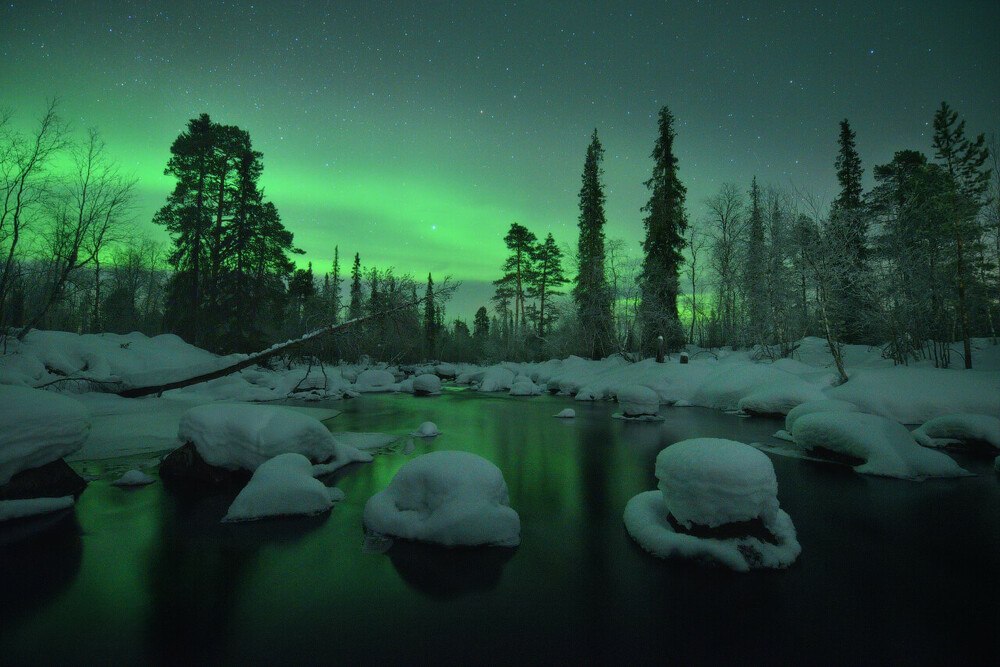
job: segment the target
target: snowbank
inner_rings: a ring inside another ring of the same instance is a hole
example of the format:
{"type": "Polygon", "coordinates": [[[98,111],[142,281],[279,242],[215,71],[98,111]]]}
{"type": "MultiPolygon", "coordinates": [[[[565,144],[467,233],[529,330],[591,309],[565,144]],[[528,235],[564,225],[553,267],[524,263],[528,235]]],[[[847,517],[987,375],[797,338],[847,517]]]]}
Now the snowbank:
{"type": "Polygon", "coordinates": [[[946,455],[920,446],[908,430],[900,424],[880,416],[858,413],[830,412],[817,412],[800,417],[794,422],[791,434],[796,445],[810,452],[819,449],[860,461],[854,468],[856,472],[905,479],[922,479],[932,477],[955,477],[969,474],[946,455]]]}
{"type": "Polygon", "coordinates": [[[0,385],[0,485],[6,484],[17,472],[41,466],[74,453],[81,448],[90,430],[87,412],[83,405],[74,399],[52,392],[16,386],[0,385]]]}
{"type": "Polygon", "coordinates": [[[777,499],[777,483],[773,467],[767,456],[751,447],[734,441],[710,438],[697,438],[676,443],[661,451],[656,460],[656,474],[659,480],[659,491],[640,492],[627,503],[623,518],[628,532],[644,549],[659,557],[679,557],[713,561],[739,571],[747,571],[753,568],[783,568],[792,564],[801,552],[792,520],[779,506],[777,499]],[[746,534],[729,536],[696,534],[692,529],[727,527],[746,534]],[[769,535],[753,535],[748,528],[740,530],[747,522],[758,522],[769,535]],[[672,525],[671,516],[680,527],[672,525]]]}
{"type": "Polygon", "coordinates": [[[284,407],[241,404],[210,404],[189,409],[181,419],[178,430],[178,437],[181,443],[192,442],[205,463],[230,470],[242,469],[253,471],[264,462],[280,454],[297,453],[317,463],[336,463],[344,465],[355,460],[371,460],[355,449],[338,443],[321,422],[306,415],[284,407]]]}
{"type": "Polygon", "coordinates": [[[46,497],[26,499],[8,500],[0,500],[0,522],[45,514],[69,508],[74,505],[73,495],[53,498],[46,497]]]}
{"type": "Polygon", "coordinates": [[[820,400],[806,402],[797,406],[787,413],[785,420],[785,431],[789,433],[791,432],[795,422],[804,415],[820,412],[859,412],[859,408],[855,404],[840,400],[830,399],[824,399],[820,400]]]}
{"type": "Polygon", "coordinates": [[[913,432],[913,436],[920,444],[930,447],[940,447],[958,443],[985,443],[996,449],[1000,449],[1000,419],[985,415],[978,414],[960,413],[941,416],[930,420],[922,425],[913,432]]]}
{"type": "Polygon", "coordinates": [[[280,454],[258,466],[250,480],[234,500],[222,522],[233,522],[254,520],[271,517],[299,515],[315,515],[329,510],[335,502],[343,499],[344,495],[339,489],[327,487],[313,477],[313,467],[311,462],[299,453],[280,454]]]}
{"type": "Polygon", "coordinates": [[[502,546],[517,546],[520,542],[520,522],[517,514],[509,505],[507,487],[500,470],[489,461],[471,453],[455,451],[437,451],[416,457],[399,469],[387,488],[371,497],[365,507],[363,519],[366,530],[381,535],[440,544],[448,547],[485,545],[502,546]]]}

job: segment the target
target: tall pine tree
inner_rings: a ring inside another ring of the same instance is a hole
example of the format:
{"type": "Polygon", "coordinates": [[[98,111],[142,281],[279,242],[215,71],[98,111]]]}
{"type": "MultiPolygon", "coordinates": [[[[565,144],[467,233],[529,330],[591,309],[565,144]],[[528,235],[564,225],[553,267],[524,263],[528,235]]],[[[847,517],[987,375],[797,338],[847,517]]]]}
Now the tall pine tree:
{"type": "Polygon", "coordinates": [[[502,268],[504,272],[504,276],[494,282],[498,294],[502,293],[513,301],[514,310],[513,314],[515,334],[520,334],[525,325],[525,298],[527,291],[533,280],[533,253],[537,239],[534,234],[516,222],[511,225],[504,241],[510,253],[502,268]]]}
{"type": "Polygon", "coordinates": [[[528,297],[537,299],[539,303],[537,319],[537,334],[540,338],[544,338],[551,325],[555,320],[557,315],[551,303],[552,298],[562,293],[557,289],[567,282],[561,265],[562,253],[550,232],[544,241],[536,245],[533,251],[534,269],[531,282],[528,290],[528,297]]]}
{"type": "Polygon", "coordinates": [[[659,133],[651,155],[654,161],[652,177],[644,184],[652,192],[649,201],[641,210],[648,214],[644,220],[645,236],[643,243],[644,256],[641,277],[642,300],[639,313],[644,348],[648,351],[652,349],[658,336],[663,335],[668,349],[678,349],[683,343],[683,332],[678,315],[679,275],[687,225],[684,207],[686,190],[677,176],[677,160],[673,151],[675,119],[665,105],[659,112],[658,123],[659,133]]]}
{"type": "Polygon", "coordinates": [[[578,269],[573,294],[583,334],[591,337],[590,352],[594,359],[602,358],[611,352],[612,310],[612,297],[605,273],[605,198],[601,181],[602,171],[601,167],[604,151],[595,129],[586,153],[579,196],[579,214],[578,269]]]}
{"type": "Polygon", "coordinates": [[[352,267],[351,278],[350,295],[348,319],[352,320],[362,316],[364,307],[363,296],[361,281],[361,269],[359,253],[356,253],[352,267]]]}

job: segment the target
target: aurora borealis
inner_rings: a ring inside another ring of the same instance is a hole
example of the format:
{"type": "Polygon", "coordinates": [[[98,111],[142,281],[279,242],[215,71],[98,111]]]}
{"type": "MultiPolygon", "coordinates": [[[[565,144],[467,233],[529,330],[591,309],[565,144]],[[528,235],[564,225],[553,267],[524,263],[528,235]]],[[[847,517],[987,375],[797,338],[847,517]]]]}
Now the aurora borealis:
{"type": "Polygon", "coordinates": [[[14,107],[19,123],[28,123],[51,95],[61,97],[61,113],[78,127],[97,126],[124,167],[141,179],[136,221],[151,234],[166,237],[148,222],[172,185],[162,173],[171,143],[189,118],[206,111],[214,120],[246,128],[264,157],[266,192],[318,273],[328,270],[336,244],[344,258],[359,252],[363,262],[423,275],[429,271],[467,281],[451,312],[466,317],[487,298],[505,253],[501,237],[515,220],[542,237],[551,230],[559,244],[575,244],[579,178],[589,134],[596,126],[604,145],[609,237],[638,243],[657,111],[667,103],[679,121],[676,149],[692,222],[703,216],[702,200],[727,180],[747,185],[754,174],[764,183],[801,188],[829,200],[834,192],[837,121],[847,116],[856,131],[866,176],[904,147],[930,152],[930,121],[942,99],[958,110],[973,135],[1000,129],[1000,51],[997,38],[1000,4],[993,2],[846,3],[594,2],[14,2],[0,6],[0,105],[14,107]]]}

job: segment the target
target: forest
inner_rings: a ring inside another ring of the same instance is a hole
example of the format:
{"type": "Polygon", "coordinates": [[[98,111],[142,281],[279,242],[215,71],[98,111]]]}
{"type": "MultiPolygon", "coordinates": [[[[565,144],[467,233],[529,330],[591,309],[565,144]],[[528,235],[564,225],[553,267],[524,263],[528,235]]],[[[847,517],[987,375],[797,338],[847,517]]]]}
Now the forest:
{"type": "Polygon", "coordinates": [[[0,332],[21,339],[33,327],[85,333],[173,333],[214,353],[251,352],[322,326],[368,316],[367,320],[302,351],[324,361],[524,361],[579,355],[598,359],[618,353],[632,360],[652,355],[661,344],[668,354],[688,343],[704,348],[743,348],[773,359],[792,355],[803,336],[825,338],[842,378],[846,378],[838,351],[844,343],[874,346],[899,365],[929,359],[937,366],[973,366],[971,337],[996,337],[1000,306],[1000,204],[996,137],[967,131],[957,111],[944,102],[934,115],[930,153],[903,147],[888,163],[865,166],[848,119],[831,129],[831,167],[840,189],[830,204],[801,189],[782,184],[726,183],[703,202],[688,202],[674,149],[676,119],[666,106],[660,109],[651,159],[648,202],[640,212],[644,238],[639,248],[607,236],[601,142],[596,128],[582,156],[577,244],[560,246],[550,233],[543,238],[514,221],[502,240],[508,252],[490,302],[481,305],[471,323],[449,317],[433,276],[414,277],[337,248],[329,270],[297,266],[294,236],[259,185],[264,164],[247,131],[198,115],[173,142],[165,172],[176,183],[152,221],[170,235],[166,244],[140,232],[135,215],[136,181],[111,157],[99,132],[73,132],[52,101],[28,132],[15,130],[13,111],[0,115],[0,262],[0,332]],[[875,186],[866,191],[862,182],[869,167],[875,186]],[[952,359],[954,341],[962,341],[961,360],[952,359]]]}

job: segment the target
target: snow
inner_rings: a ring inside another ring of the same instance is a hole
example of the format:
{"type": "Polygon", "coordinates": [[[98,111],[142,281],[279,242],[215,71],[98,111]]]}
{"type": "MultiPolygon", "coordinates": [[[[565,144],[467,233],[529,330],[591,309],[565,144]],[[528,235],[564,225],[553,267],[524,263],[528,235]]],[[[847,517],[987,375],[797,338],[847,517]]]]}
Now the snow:
{"type": "Polygon", "coordinates": [[[790,433],[796,420],[805,415],[817,412],[859,412],[859,408],[855,404],[840,400],[832,399],[821,399],[821,400],[805,402],[797,406],[787,413],[785,420],[785,431],[790,433]]]}
{"type": "Polygon", "coordinates": [[[659,410],[659,397],[657,393],[648,387],[642,386],[628,386],[617,392],[617,398],[623,414],[628,417],[655,416],[659,410]]]}
{"type": "Polygon", "coordinates": [[[415,377],[413,381],[413,390],[415,394],[440,394],[441,390],[441,383],[440,378],[436,375],[427,373],[415,377]]]}
{"type": "Polygon", "coordinates": [[[478,390],[482,392],[497,392],[508,391],[511,389],[515,375],[513,371],[503,366],[493,366],[486,369],[482,379],[479,384],[478,390]]]}
{"type": "Polygon", "coordinates": [[[358,391],[364,393],[386,392],[395,390],[396,381],[395,376],[390,372],[386,370],[374,369],[368,369],[358,374],[354,388],[358,391]]]}
{"type": "Polygon", "coordinates": [[[714,561],[738,571],[747,571],[753,568],[785,568],[795,561],[801,551],[791,519],[779,506],[777,498],[777,481],[772,464],[765,454],[743,443],[715,438],[697,438],[678,442],[662,450],[657,457],[655,467],[659,491],[640,492],[627,503],[623,518],[630,536],[646,550],[661,558],[676,557],[714,561]],[[712,528],[759,519],[775,539],[776,545],[753,535],[725,538],[704,537],[677,531],[670,522],[669,517],[688,530],[696,525],[712,528]]]}
{"type": "Polygon", "coordinates": [[[366,530],[379,535],[439,544],[447,547],[488,545],[513,547],[520,543],[520,521],[516,512],[509,506],[507,486],[499,469],[489,461],[474,454],[457,451],[436,451],[416,457],[400,468],[386,489],[371,497],[364,508],[363,520],[366,530]]]}
{"type": "Polygon", "coordinates": [[[441,434],[441,432],[434,422],[424,421],[417,429],[411,433],[412,436],[419,437],[433,437],[441,434]]]}
{"type": "Polygon", "coordinates": [[[34,516],[49,513],[68,508],[74,505],[74,496],[52,497],[9,500],[0,500],[0,522],[34,516]]]}
{"type": "Polygon", "coordinates": [[[286,453],[271,458],[258,466],[250,480],[234,500],[222,522],[248,521],[271,517],[299,515],[311,516],[328,511],[336,501],[343,499],[343,492],[335,488],[329,488],[313,477],[313,465],[306,457],[296,453],[286,453]]]}
{"type": "Polygon", "coordinates": [[[876,415],[845,412],[816,412],[800,417],[794,422],[791,434],[797,446],[809,451],[819,448],[862,460],[854,469],[861,473],[905,479],[922,479],[932,477],[955,477],[969,474],[943,453],[921,447],[907,429],[898,423],[876,415]]]}
{"type": "Polygon", "coordinates": [[[243,404],[209,404],[190,409],[182,416],[178,429],[178,438],[181,443],[192,442],[206,463],[232,470],[241,469],[253,471],[264,462],[280,454],[297,453],[317,463],[336,463],[342,465],[355,461],[369,459],[356,449],[338,443],[322,423],[304,414],[284,407],[243,404]]]}
{"type": "Polygon", "coordinates": [[[154,478],[138,470],[133,469],[125,473],[118,479],[111,484],[123,487],[134,487],[147,485],[156,482],[154,478]]]}
{"type": "Polygon", "coordinates": [[[623,518],[628,533],[641,547],[653,555],[662,558],[681,558],[714,562],[739,572],[746,572],[755,568],[786,568],[794,562],[801,552],[794,525],[786,512],[779,510],[769,529],[777,541],[776,545],[752,536],[724,539],[704,538],[677,532],[668,521],[668,513],[662,494],[656,491],[648,491],[635,496],[627,503],[623,518]]]}
{"type": "Polygon", "coordinates": [[[956,443],[983,442],[996,449],[1000,449],[1000,419],[987,415],[963,413],[940,416],[930,420],[913,431],[913,435],[920,444],[930,447],[940,447],[956,443]]]}
{"type": "Polygon", "coordinates": [[[715,527],[723,524],[760,518],[767,524],[773,521],[778,509],[776,476],[769,458],[757,449],[735,441],[713,438],[696,438],[678,442],[662,450],[657,457],[655,470],[667,509],[680,524],[688,528],[693,524],[715,527]]]}
{"type": "Polygon", "coordinates": [[[575,418],[576,414],[575,410],[571,408],[567,408],[554,415],[554,417],[559,418],[566,419],[575,418]]]}
{"type": "Polygon", "coordinates": [[[0,470],[0,485],[6,484],[16,473],[38,467],[72,454],[81,448],[89,433],[90,425],[85,407],[74,399],[48,391],[8,385],[0,385],[0,470]]]}
{"type": "Polygon", "coordinates": [[[542,394],[542,389],[534,383],[531,379],[524,376],[518,376],[518,378],[513,382],[509,393],[513,396],[537,396],[542,394]]]}

